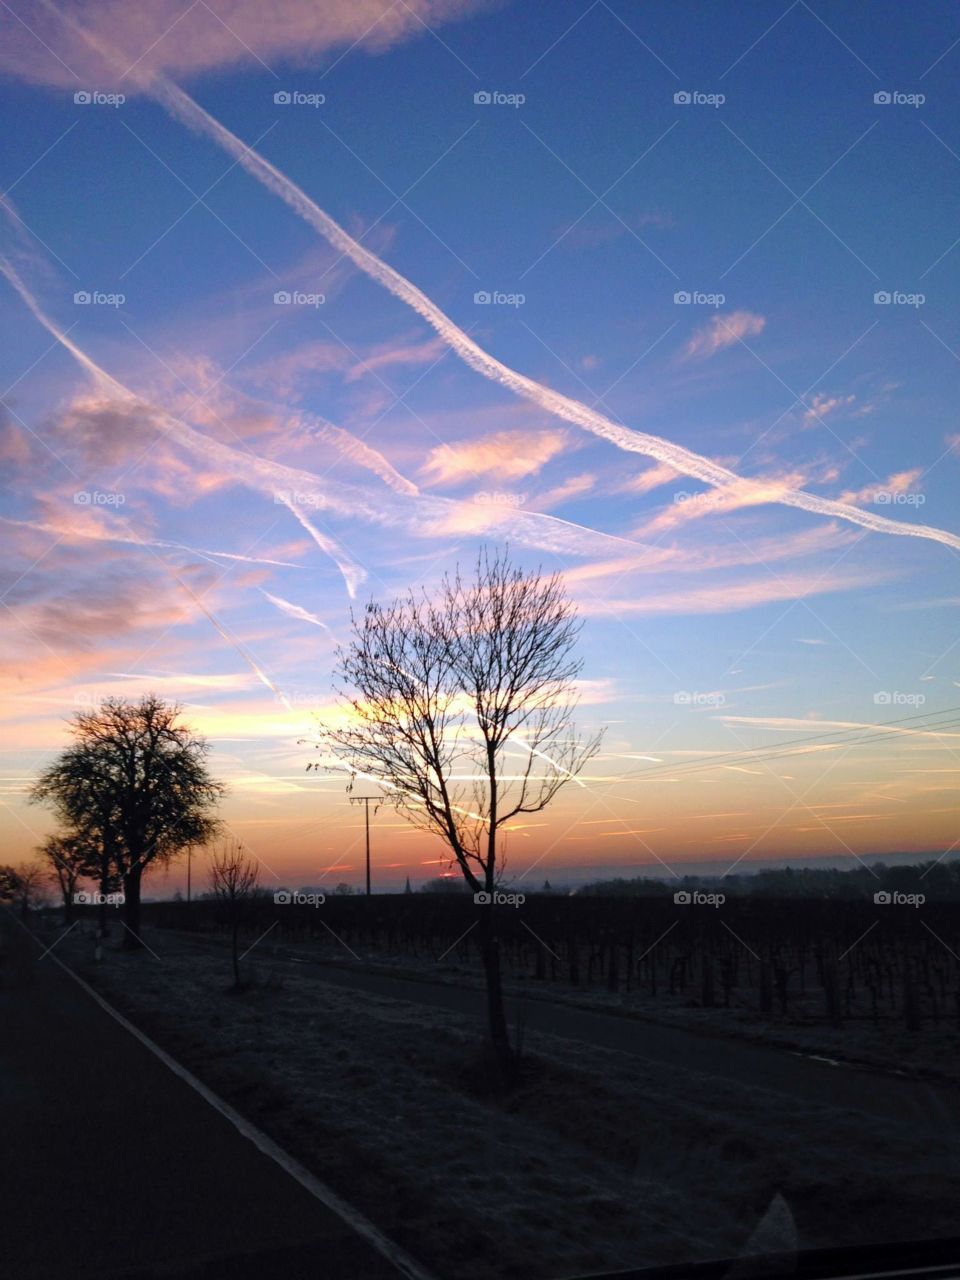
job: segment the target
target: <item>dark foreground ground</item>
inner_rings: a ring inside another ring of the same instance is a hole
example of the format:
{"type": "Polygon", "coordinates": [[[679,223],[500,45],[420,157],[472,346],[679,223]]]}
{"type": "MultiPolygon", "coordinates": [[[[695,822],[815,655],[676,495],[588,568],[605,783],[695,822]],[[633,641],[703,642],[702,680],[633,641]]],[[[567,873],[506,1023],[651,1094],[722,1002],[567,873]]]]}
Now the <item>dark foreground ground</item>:
{"type": "MultiPolygon", "coordinates": [[[[388,1280],[402,1273],[248,1139],[97,1004],[58,964],[53,953],[36,962],[9,938],[0,967],[0,1272],[6,1280],[175,1277],[262,1280],[266,1277],[388,1280]]],[[[26,938],[36,957],[42,948],[26,938]]]]}

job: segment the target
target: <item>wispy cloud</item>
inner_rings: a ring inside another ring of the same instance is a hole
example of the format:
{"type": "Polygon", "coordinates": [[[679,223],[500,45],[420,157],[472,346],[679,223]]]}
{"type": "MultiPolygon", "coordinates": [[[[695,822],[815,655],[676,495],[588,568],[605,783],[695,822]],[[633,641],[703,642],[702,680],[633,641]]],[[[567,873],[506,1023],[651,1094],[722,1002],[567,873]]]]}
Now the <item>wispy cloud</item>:
{"type": "Polygon", "coordinates": [[[534,474],[570,445],[568,433],[560,428],[535,431],[505,431],[451,444],[443,444],[431,449],[422,468],[432,484],[456,485],[485,476],[491,476],[502,482],[519,480],[534,474]]]}
{"type": "Polygon", "coordinates": [[[889,502],[890,498],[919,493],[921,488],[919,482],[923,474],[923,468],[918,467],[890,475],[886,480],[880,480],[856,490],[849,490],[842,494],[839,501],[849,503],[885,501],[889,502]]]}
{"type": "Polygon", "coordinates": [[[744,310],[723,314],[718,313],[711,317],[708,323],[695,332],[684,349],[684,359],[691,360],[707,359],[739,342],[746,337],[760,334],[766,326],[766,317],[744,310]]]}
{"type": "Polygon", "coordinates": [[[329,626],[314,614],[302,607],[263,590],[263,595],[276,607],[287,616],[329,630],[329,626]]]}
{"type": "Polygon", "coordinates": [[[660,463],[647,468],[643,471],[621,482],[618,487],[619,491],[640,494],[645,494],[678,478],[679,473],[668,465],[660,463]]]}
{"type": "Polygon", "coordinates": [[[778,574],[731,582],[698,584],[680,589],[638,592],[636,596],[605,599],[582,595],[573,587],[581,611],[590,615],[609,616],[691,614],[719,614],[755,608],[767,604],[877,585],[889,579],[889,575],[879,572],[870,574],[837,571],[833,573],[811,572],[778,574]]]}
{"type": "Polygon", "coordinates": [[[257,0],[216,0],[190,5],[180,0],[98,0],[94,4],[65,0],[59,10],[66,18],[82,20],[87,40],[43,0],[19,0],[19,4],[0,8],[0,65],[5,71],[32,82],[74,88],[79,77],[92,85],[115,84],[117,61],[141,77],[159,71],[188,76],[245,64],[256,68],[281,60],[315,65],[318,54],[357,45],[377,53],[409,38],[422,36],[429,28],[486,8],[486,0],[405,0],[399,5],[380,0],[287,0],[281,5],[266,5],[257,0]]]}
{"type": "Polygon", "coordinates": [[[743,508],[779,503],[785,494],[801,489],[805,477],[799,472],[789,472],[781,475],[740,481],[700,493],[678,493],[673,503],[639,526],[634,532],[637,537],[649,537],[697,520],[730,513],[743,508]]]}
{"type": "Polygon", "coordinates": [[[804,414],[805,421],[809,422],[821,420],[832,414],[837,414],[853,405],[856,401],[856,396],[852,394],[831,396],[824,393],[817,393],[812,397],[804,414]]]}

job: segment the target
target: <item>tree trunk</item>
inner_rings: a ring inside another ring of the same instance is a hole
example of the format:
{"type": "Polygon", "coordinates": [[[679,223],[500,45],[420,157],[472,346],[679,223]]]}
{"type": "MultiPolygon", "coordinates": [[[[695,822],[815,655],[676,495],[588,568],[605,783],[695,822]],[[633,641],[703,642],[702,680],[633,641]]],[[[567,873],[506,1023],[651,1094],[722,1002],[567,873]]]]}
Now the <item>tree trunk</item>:
{"type": "Polygon", "coordinates": [[[100,861],[100,877],[99,884],[100,898],[98,910],[98,937],[103,938],[107,937],[109,932],[106,896],[109,890],[111,870],[109,857],[105,856],[100,861]]]}
{"type": "Polygon", "coordinates": [[[140,896],[142,869],[138,867],[135,871],[125,876],[123,881],[124,901],[124,915],[126,928],[123,941],[124,949],[140,949],[143,945],[140,936],[141,927],[140,920],[140,909],[141,901],[140,896]]]}
{"type": "Polygon", "coordinates": [[[239,990],[240,986],[240,977],[238,953],[238,920],[234,918],[232,926],[232,951],[235,985],[239,990]]]}
{"type": "Polygon", "coordinates": [[[507,1029],[502,987],[499,946],[494,917],[495,907],[492,903],[485,907],[481,930],[481,949],[486,981],[489,1037],[501,1072],[508,1074],[513,1060],[507,1029]]]}

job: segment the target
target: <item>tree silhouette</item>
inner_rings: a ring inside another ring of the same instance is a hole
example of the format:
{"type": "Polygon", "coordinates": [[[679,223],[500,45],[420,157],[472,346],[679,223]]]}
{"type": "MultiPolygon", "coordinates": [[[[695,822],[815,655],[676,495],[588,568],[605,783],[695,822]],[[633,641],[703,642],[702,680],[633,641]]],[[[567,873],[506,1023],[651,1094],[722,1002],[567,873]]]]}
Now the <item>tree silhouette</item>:
{"type": "Polygon", "coordinates": [[[338,653],[337,680],[349,714],[344,726],[325,730],[321,742],[348,768],[379,783],[405,819],[442,839],[478,901],[480,946],[486,978],[489,1033],[500,1070],[509,1072],[512,1062],[503,1004],[495,895],[503,876],[503,839],[513,819],[543,810],[599,748],[600,734],[586,741],[575,734],[570,720],[576,703],[573,682],[582,667],[572,652],[581,628],[558,575],[528,574],[504,557],[480,552],[473,580],[446,576],[436,594],[412,594],[386,605],[371,603],[353,625],[352,641],[338,653]]]}
{"type": "Polygon", "coordinates": [[[68,835],[52,835],[47,837],[36,850],[44,866],[48,882],[59,890],[63,903],[65,924],[70,924],[74,914],[75,897],[81,880],[87,878],[101,879],[100,844],[87,832],[74,832],[68,835]]]}
{"type": "Polygon", "coordinates": [[[211,890],[215,897],[225,907],[231,932],[234,981],[237,990],[241,986],[238,951],[239,926],[246,905],[256,892],[259,880],[259,870],[255,862],[246,856],[240,844],[228,843],[211,855],[211,890]]]}
{"type": "Polygon", "coordinates": [[[43,898],[43,868],[39,863],[21,863],[15,866],[0,866],[0,902],[8,902],[18,907],[23,920],[27,919],[32,908],[40,904],[43,898]]]}
{"type": "Polygon", "coordinates": [[[218,830],[211,811],[226,789],[211,777],[206,768],[207,743],[177,722],[181,709],[149,693],[137,702],[109,699],[96,709],[76,713],[72,727],[75,742],[42,772],[31,792],[31,800],[51,803],[64,823],[98,841],[108,864],[121,880],[124,894],[125,947],[139,948],[141,881],[151,864],[167,862],[188,846],[205,844],[218,830]]]}

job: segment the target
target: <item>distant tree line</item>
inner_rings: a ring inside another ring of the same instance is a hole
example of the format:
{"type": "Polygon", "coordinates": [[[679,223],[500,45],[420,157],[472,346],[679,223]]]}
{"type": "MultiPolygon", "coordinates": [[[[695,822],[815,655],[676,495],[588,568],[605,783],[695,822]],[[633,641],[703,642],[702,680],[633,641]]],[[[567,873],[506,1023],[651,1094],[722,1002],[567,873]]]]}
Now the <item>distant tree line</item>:
{"type": "Polygon", "coordinates": [[[922,893],[926,898],[947,901],[960,901],[960,858],[927,860],[910,865],[890,866],[881,861],[857,864],[849,868],[795,867],[791,866],[723,876],[688,875],[670,879],[643,877],[607,879],[586,884],[575,891],[578,896],[623,897],[670,897],[678,891],[722,892],[728,897],[747,897],[829,899],[853,901],[883,890],[911,894],[922,893]]]}

